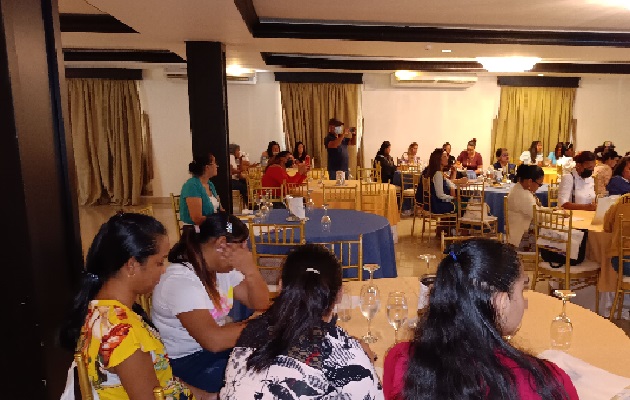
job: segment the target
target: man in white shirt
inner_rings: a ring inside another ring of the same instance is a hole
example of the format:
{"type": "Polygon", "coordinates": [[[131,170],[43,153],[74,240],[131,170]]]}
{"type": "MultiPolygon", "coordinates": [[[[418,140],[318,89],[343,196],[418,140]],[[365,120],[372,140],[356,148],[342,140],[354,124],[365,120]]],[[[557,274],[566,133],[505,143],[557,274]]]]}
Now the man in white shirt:
{"type": "Polygon", "coordinates": [[[594,182],[592,175],[594,170],[596,155],[589,151],[584,151],[574,157],[575,167],[570,173],[563,175],[559,186],[558,195],[558,204],[565,209],[574,210],[583,210],[594,211],[596,210],[594,182]]]}

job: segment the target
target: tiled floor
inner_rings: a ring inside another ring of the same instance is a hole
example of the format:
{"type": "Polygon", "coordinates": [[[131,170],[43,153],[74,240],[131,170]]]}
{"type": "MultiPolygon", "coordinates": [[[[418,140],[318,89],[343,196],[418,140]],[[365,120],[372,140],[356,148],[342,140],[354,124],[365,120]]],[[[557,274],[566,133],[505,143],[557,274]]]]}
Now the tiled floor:
{"type": "MultiPolygon", "coordinates": [[[[440,242],[434,239],[430,243],[420,241],[418,225],[416,227],[415,237],[411,237],[412,218],[403,218],[397,226],[398,242],[395,246],[398,276],[421,276],[427,273],[435,273],[440,252],[440,242]],[[425,260],[417,258],[423,254],[435,254],[437,258],[430,261],[428,270],[425,260]]],[[[122,207],[118,206],[97,206],[95,207],[81,207],[79,212],[82,239],[84,254],[86,254],[90,244],[101,224],[122,207]]],[[[167,228],[171,245],[177,240],[176,231],[176,221],[170,204],[153,204],[154,214],[167,228]]],[[[630,336],[630,320],[621,320],[616,323],[630,336]]],[[[539,284],[537,289],[542,291],[544,285],[539,284]]],[[[125,207],[125,211],[132,211],[133,207],[125,207]]]]}

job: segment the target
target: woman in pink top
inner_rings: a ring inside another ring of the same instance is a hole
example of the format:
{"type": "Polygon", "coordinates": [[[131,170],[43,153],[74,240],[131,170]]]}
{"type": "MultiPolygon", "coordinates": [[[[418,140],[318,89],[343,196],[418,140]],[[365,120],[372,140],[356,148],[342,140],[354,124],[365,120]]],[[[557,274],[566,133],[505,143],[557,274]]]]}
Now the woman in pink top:
{"type": "Polygon", "coordinates": [[[392,348],[386,356],[384,368],[383,387],[386,399],[579,399],[576,390],[567,374],[553,363],[535,357],[513,347],[504,337],[516,333],[528,303],[523,294],[528,282],[513,246],[488,239],[471,239],[451,247],[448,254],[439,265],[435,283],[430,295],[428,311],[416,330],[415,337],[411,343],[400,343],[392,348]]]}

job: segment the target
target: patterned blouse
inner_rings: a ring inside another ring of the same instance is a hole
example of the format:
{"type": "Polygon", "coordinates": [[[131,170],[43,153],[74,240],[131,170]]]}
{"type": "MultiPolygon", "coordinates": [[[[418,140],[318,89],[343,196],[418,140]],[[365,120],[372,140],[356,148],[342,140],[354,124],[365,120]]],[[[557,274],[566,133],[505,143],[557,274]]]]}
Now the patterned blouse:
{"type": "Polygon", "coordinates": [[[138,350],[150,353],[158,381],[165,392],[166,400],[177,400],[191,398],[190,394],[173,375],[164,346],[157,331],[151,327],[136,313],[118,301],[114,300],[93,300],[88,307],[88,312],[77,347],[87,359],[88,374],[91,383],[101,400],[125,400],[130,398],[122,386],[119,376],[113,373],[110,369],[119,365],[138,350]]]}
{"type": "Polygon", "coordinates": [[[304,338],[284,354],[277,356],[270,367],[260,372],[246,369],[247,360],[254,350],[268,340],[270,327],[267,319],[265,315],[250,322],[241,335],[231,354],[226,370],[225,385],[220,393],[221,400],[262,400],[271,399],[294,400],[306,398],[316,400],[340,399],[349,400],[369,400],[384,399],[381,384],[372,364],[358,341],[350,336],[333,322],[324,324],[323,330],[315,330],[313,340],[304,338]]]}

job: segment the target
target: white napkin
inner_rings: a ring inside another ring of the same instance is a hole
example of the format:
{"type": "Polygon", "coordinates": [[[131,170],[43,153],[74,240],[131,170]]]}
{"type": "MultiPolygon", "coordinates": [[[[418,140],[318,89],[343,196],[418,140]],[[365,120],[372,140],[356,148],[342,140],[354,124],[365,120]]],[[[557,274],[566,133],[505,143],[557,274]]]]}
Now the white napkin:
{"type": "MultiPolygon", "coordinates": [[[[572,356],[562,351],[554,350],[546,350],[538,355],[539,357],[553,362],[567,373],[571,379],[577,391],[580,398],[592,400],[604,399],[608,400],[622,392],[626,387],[630,386],[630,378],[627,378],[612,374],[602,369],[596,367],[582,360],[572,356]]],[[[628,397],[619,397],[619,399],[630,399],[630,395],[625,393],[628,397]]]]}
{"type": "Polygon", "coordinates": [[[303,219],[305,218],[305,211],[303,201],[303,197],[292,197],[288,199],[289,205],[289,209],[293,215],[297,216],[298,218],[303,219]]]}

